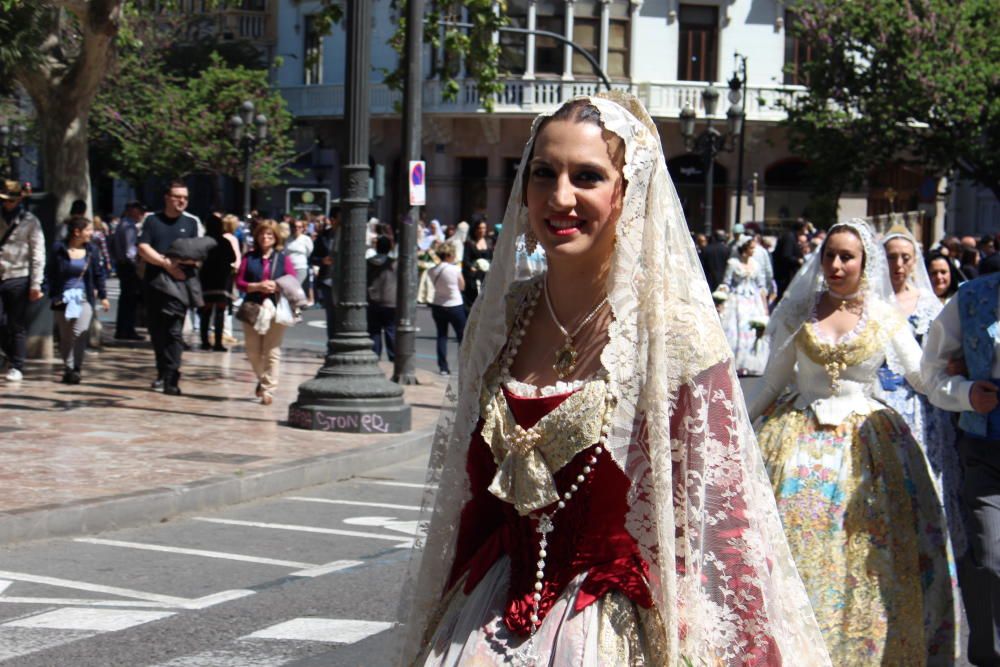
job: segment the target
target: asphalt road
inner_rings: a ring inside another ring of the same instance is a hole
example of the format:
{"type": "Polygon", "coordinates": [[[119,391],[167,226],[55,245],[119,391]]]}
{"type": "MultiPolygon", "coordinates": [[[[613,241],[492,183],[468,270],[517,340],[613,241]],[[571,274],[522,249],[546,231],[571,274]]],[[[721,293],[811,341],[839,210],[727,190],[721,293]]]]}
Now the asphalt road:
{"type": "Polygon", "coordinates": [[[156,525],[77,538],[42,541],[0,550],[0,664],[13,667],[372,667],[392,664],[392,627],[415,530],[427,459],[419,457],[358,477],[212,513],[203,513],[156,525]]]}

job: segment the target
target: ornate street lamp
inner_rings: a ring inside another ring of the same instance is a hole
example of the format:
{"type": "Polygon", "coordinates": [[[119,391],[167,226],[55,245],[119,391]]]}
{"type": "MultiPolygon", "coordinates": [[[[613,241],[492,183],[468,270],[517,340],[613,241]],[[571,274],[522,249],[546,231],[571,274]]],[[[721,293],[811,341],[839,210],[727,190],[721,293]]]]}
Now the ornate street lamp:
{"type": "Polygon", "coordinates": [[[12,125],[5,123],[0,126],[0,153],[3,157],[4,171],[4,176],[13,180],[18,180],[19,176],[18,162],[23,153],[27,129],[24,125],[19,123],[12,125]]]}
{"type": "Polygon", "coordinates": [[[249,100],[242,103],[238,114],[233,116],[228,120],[233,139],[242,152],[244,172],[243,185],[243,219],[249,219],[251,210],[252,156],[263,142],[267,139],[268,118],[263,114],[254,114],[255,108],[253,103],[249,100]]]}
{"type": "Polygon", "coordinates": [[[366,314],[367,307],[365,253],[368,206],[370,115],[369,75],[370,63],[370,27],[373,0],[346,0],[347,53],[352,54],[347,63],[345,118],[347,122],[347,163],[343,165],[344,186],[341,201],[342,222],[340,234],[340,245],[335,264],[337,270],[334,330],[330,332],[326,358],[316,377],[299,385],[297,401],[289,406],[288,423],[295,427],[317,430],[370,433],[397,433],[411,430],[411,412],[403,397],[403,388],[387,379],[378,366],[367,331],[366,314]]]}
{"type": "MultiPolygon", "coordinates": [[[[741,135],[743,127],[743,110],[736,100],[727,112],[727,129],[724,135],[711,125],[718,105],[719,93],[710,86],[702,91],[702,101],[706,116],[706,128],[695,137],[695,128],[696,112],[689,105],[680,112],[680,130],[687,149],[692,152],[700,154],[704,158],[706,181],[704,215],[704,231],[707,236],[712,232],[714,161],[716,156],[723,151],[729,152],[735,149],[735,139],[741,135]]],[[[731,90],[730,101],[733,96],[731,90]]]]}

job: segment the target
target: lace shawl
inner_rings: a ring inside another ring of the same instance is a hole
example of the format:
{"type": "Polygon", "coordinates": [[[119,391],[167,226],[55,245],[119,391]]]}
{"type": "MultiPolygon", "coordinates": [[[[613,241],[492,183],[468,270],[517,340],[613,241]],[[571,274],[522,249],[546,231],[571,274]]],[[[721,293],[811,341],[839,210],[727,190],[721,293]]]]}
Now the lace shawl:
{"type": "MultiPolygon", "coordinates": [[[[664,159],[655,125],[637,98],[620,92],[587,99],[599,110],[604,128],[624,140],[626,189],[608,283],[609,300],[614,317],[601,358],[615,403],[607,451],[630,481],[626,526],[650,567],[649,589],[666,630],[669,665],[773,665],[776,652],[793,665],[830,665],[830,661],[786,541],[725,338],[664,159]]],[[[459,514],[470,495],[466,463],[469,444],[480,415],[479,399],[485,374],[501,352],[520,302],[518,281],[544,271],[544,264],[527,264],[523,236],[529,225],[521,196],[527,158],[542,118],[535,119],[508,203],[490,274],[473,308],[460,351],[460,375],[448,385],[431,453],[424,509],[434,515],[421,523],[400,610],[405,623],[403,665],[414,659],[434,622],[454,556],[459,514]]]]}

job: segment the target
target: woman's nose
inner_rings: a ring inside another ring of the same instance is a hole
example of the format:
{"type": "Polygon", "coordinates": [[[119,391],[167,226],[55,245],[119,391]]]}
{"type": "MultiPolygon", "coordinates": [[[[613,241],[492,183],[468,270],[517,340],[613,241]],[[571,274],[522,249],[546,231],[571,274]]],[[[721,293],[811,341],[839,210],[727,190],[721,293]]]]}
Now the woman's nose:
{"type": "Polygon", "coordinates": [[[552,204],[554,208],[567,210],[572,209],[575,204],[575,193],[568,175],[561,175],[557,177],[554,189],[552,195],[552,204]]]}

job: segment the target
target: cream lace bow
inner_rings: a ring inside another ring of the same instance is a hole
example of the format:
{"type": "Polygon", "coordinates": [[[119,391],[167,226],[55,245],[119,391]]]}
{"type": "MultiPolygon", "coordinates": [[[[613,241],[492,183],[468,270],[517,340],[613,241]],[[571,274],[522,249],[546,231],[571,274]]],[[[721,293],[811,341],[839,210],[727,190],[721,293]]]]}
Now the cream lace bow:
{"type": "Polygon", "coordinates": [[[514,505],[520,515],[524,515],[558,501],[559,496],[553,475],[578,453],[599,441],[605,410],[606,390],[604,381],[593,381],[587,383],[529,429],[523,429],[516,421],[502,391],[498,389],[486,397],[482,435],[492,452],[498,469],[488,490],[495,496],[514,505]]]}

